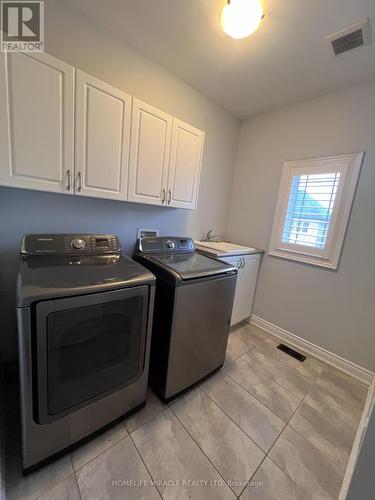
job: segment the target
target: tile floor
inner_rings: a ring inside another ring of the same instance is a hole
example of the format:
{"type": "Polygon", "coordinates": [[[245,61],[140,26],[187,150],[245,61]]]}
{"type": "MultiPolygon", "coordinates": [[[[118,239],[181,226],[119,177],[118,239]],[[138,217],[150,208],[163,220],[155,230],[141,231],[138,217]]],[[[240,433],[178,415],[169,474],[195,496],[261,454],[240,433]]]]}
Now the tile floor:
{"type": "Polygon", "coordinates": [[[151,391],[145,408],[71,453],[25,478],[21,476],[19,412],[11,403],[6,414],[5,454],[7,499],[77,500],[108,499],[205,499],[280,500],[337,499],[368,388],[353,379],[310,356],[303,364],[276,349],[277,339],[249,324],[242,324],[230,333],[226,363],[221,371],[170,405],[164,405],[151,391]]]}

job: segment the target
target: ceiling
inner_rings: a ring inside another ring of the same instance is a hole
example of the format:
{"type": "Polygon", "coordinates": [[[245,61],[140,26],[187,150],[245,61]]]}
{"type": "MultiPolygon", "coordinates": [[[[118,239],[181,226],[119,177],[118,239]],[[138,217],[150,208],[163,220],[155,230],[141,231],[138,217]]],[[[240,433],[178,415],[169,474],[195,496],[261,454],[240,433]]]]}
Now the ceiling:
{"type": "Polygon", "coordinates": [[[375,0],[263,0],[266,16],[257,31],[247,39],[235,40],[226,36],[219,27],[218,18],[224,0],[64,0],[125,41],[240,118],[246,118],[252,115],[307,99],[375,77],[375,40],[369,46],[356,49],[335,58],[325,37],[365,18],[370,17],[375,38],[375,0]]]}

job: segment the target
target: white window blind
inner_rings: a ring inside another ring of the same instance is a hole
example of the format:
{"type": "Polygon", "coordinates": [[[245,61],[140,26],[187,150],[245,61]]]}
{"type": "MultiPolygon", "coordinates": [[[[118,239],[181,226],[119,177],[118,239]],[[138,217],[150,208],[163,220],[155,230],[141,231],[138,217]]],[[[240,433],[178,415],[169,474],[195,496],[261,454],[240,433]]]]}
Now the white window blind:
{"type": "Polygon", "coordinates": [[[284,164],[270,242],[269,254],[275,256],[335,269],[337,267],[357,183],[364,154],[363,152],[357,154],[288,162],[284,164]]]}
{"type": "Polygon", "coordinates": [[[293,176],[289,197],[287,211],[284,223],[282,237],[282,242],[314,247],[323,249],[326,243],[333,209],[340,177],[340,172],[331,172],[333,173],[303,175],[293,176]]]}

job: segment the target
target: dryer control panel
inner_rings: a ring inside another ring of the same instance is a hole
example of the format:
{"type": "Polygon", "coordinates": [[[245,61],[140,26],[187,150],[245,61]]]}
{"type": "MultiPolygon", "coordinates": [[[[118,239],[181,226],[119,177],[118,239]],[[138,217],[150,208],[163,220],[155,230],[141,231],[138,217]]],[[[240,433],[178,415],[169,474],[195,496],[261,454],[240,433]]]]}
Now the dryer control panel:
{"type": "Polygon", "coordinates": [[[86,255],[116,254],[121,252],[120,242],[116,235],[108,234],[31,234],[23,236],[21,247],[21,255],[75,255],[79,254],[86,255]]]}
{"type": "Polygon", "coordinates": [[[165,236],[161,237],[145,237],[137,240],[136,248],[136,252],[148,254],[169,253],[179,253],[194,252],[195,248],[194,242],[191,238],[183,237],[174,237],[165,236]]]}

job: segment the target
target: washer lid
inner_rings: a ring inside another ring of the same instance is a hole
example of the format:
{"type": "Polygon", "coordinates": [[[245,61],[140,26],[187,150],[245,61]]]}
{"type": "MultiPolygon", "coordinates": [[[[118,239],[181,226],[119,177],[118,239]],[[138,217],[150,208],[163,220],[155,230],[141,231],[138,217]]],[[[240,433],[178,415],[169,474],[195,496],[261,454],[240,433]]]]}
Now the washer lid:
{"type": "Polygon", "coordinates": [[[189,252],[191,253],[179,254],[148,255],[148,257],[179,274],[182,279],[185,280],[207,276],[236,272],[236,268],[233,266],[218,260],[210,258],[196,252],[189,252]]]}
{"type": "Polygon", "coordinates": [[[144,267],[124,255],[104,255],[88,256],[83,255],[70,257],[47,256],[21,258],[18,276],[16,307],[25,307],[36,301],[91,293],[95,293],[148,283],[153,284],[155,280],[154,275],[144,267]]]}

